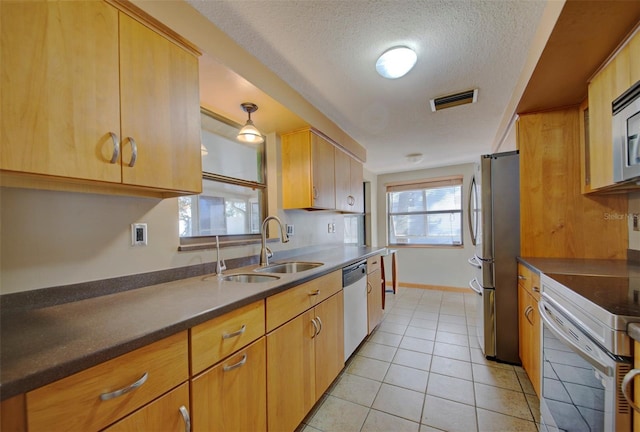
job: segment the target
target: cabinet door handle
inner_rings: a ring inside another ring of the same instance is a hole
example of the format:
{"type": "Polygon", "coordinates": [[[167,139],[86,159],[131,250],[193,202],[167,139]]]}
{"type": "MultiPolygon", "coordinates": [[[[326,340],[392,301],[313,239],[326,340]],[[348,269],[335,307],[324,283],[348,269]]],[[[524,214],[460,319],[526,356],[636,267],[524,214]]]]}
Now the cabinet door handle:
{"type": "Polygon", "coordinates": [[[312,337],[312,339],[316,337],[317,336],[319,331],[318,330],[318,325],[315,319],[315,318],[311,320],[311,322],[313,325],[314,329],[314,333],[312,337]]]}
{"type": "Polygon", "coordinates": [[[191,423],[190,416],[188,410],[185,406],[181,406],[179,409],[181,415],[182,415],[184,423],[185,423],[185,432],[191,432],[191,423]]]}
{"type": "Polygon", "coordinates": [[[632,382],[635,376],[640,374],[640,369],[632,369],[625,375],[623,380],[621,384],[621,389],[624,397],[632,408],[636,411],[640,413],[640,408],[631,398],[628,393],[630,383],[632,382]]]}
{"type": "Polygon", "coordinates": [[[100,395],[100,400],[105,401],[116,398],[134,390],[141,386],[147,381],[148,377],[148,372],[145,372],[142,377],[130,385],[118,390],[108,393],[104,393],[100,395]]]}
{"type": "Polygon", "coordinates": [[[116,164],[118,161],[120,153],[120,142],[118,137],[115,133],[111,132],[110,131],[110,135],[113,143],[113,150],[112,157],[110,161],[111,164],[116,164]]]}
{"type": "Polygon", "coordinates": [[[532,289],[533,291],[538,293],[540,292],[540,288],[537,286],[533,286],[532,289]]]}
{"type": "Polygon", "coordinates": [[[243,355],[242,359],[238,362],[232,365],[226,365],[223,367],[223,371],[226,372],[230,371],[234,369],[238,368],[242,366],[246,363],[247,359],[247,354],[243,354],[243,355]]]}
{"type": "Polygon", "coordinates": [[[246,325],[242,325],[242,327],[238,330],[234,332],[230,333],[224,333],[222,337],[223,339],[227,339],[235,337],[242,335],[245,331],[246,329],[246,325]]]}
{"type": "Polygon", "coordinates": [[[322,322],[320,318],[321,317],[316,317],[317,320],[319,324],[319,329],[316,335],[319,335],[321,333],[323,326],[322,322]]]}
{"type": "Polygon", "coordinates": [[[318,288],[317,290],[315,290],[309,293],[309,296],[315,296],[319,295],[320,291],[318,288]]]}
{"type": "Polygon", "coordinates": [[[130,161],[128,165],[130,167],[134,167],[135,164],[137,159],[137,145],[133,137],[128,137],[128,139],[131,145],[132,149],[132,153],[130,161]]]}
{"type": "Polygon", "coordinates": [[[530,319],[530,315],[533,311],[533,307],[530,305],[525,309],[524,313],[525,317],[530,324],[533,325],[533,321],[530,319]]]}
{"type": "Polygon", "coordinates": [[[314,187],[313,185],[312,190],[312,196],[314,200],[318,199],[319,195],[318,190],[315,185],[314,187]]]}
{"type": "Polygon", "coordinates": [[[355,198],[351,195],[349,195],[348,198],[348,205],[353,206],[355,203],[355,198]]]}
{"type": "Polygon", "coordinates": [[[371,293],[372,289],[372,287],[371,283],[367,282],[367,288],[368,286],[367,292],[368,294],[371,293]]]}

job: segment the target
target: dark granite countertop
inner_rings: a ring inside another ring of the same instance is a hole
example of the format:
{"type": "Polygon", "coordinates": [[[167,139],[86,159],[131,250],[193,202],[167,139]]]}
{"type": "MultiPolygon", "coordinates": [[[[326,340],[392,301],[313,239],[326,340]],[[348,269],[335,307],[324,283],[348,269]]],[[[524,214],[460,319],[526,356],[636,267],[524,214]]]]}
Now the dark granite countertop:
{"type": "Polygon", "coordinates": [[[547,274],[569,274],[582,275],[605,276],[636,277],[640,277],[640,265],[623,260],[585,259],[555,258],[544,258],[518,257],[518,261],[534,271],[547,274]]]}
{"type": "MultiPolygon", "coordinates": [[[[568,276],[583,276],[608,278],[604,283],[610,283],[613,278],[624,278],[630,280],[635,280],[640,277],[640,265],[636,263],[623,260],[579,259],[518,257],[518,261],[534,271],[546,274],[553,278],[555,275],[568,276]]],[[[631,338],[640,342],[640,324],[631,323],[627,327],[627,332],[631,338]]],[[[599,286],[592,281],[591,286],[599,286]]]]}
{"type": "MultiPolygon", "coordinates": [[[[205,281],[203,276],[194,277],[53,306],[28,310],[3,308],[0,313],[0,396],[2,400],[47,384],[194,326],[235,309],[336,270],[359,260],[384,251],[380,248],[348,246],[333,246],[289,257],[285,260],[323,262],[322,266],[301,273],[277,274],[281,278],[273,282],[251,283],[220,282],[215,277],[205,281]]],[[[257,265],[227,270],[225,274],[251,272],[257,265]]]]}

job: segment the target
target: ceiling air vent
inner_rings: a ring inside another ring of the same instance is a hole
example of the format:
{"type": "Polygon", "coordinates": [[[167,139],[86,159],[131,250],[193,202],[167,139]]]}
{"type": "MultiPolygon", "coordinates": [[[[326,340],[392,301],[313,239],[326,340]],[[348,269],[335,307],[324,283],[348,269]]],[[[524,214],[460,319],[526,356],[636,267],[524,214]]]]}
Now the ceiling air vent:
{"type": "Polygon", "coordinates": [[[433,99],[430,100],[431,110],[434,112],[444,109],[449,108],[456,106],[467,104],[475,103],[477,100],[478,88],[454,94],[444,96],[433,99]]]}

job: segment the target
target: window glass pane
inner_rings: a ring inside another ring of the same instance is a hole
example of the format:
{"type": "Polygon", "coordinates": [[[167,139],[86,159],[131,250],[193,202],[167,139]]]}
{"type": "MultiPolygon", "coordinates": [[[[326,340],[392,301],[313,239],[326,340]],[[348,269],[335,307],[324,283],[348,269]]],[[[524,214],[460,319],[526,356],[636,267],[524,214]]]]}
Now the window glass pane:
{"type": "Polygon", "coordinates": [[[462,245],[462,184],[453,186],[442,186],[417,190],[396,191],[387,193],[388,203],[388,230],[389,244],[424,245],[462,245]]]}
{"type": "Polygon", "coordinates": [[[196,196],[179,197],[179,228],[181,237],[249,234],[259,234],[261,215],[260,210],[263,201],[262,190],[241,186],[212,181],[203,180],[203,194],[196,196]]]}
{"type": "Polygon", "coordinates": [[[260,234],[260,221],[264,216],[265,198],[266,190],[264,144],[252,145],[239,142],[236,138],[240,126],[205,109],[201,109],[201,147],[203,174],[203,191],[199,196],[179,197],[179,237],[242,235],[260,234]]]}
{"type": "Polygon", "coordinates": [[[432,211],[452,210],[461,208],[461,186],[453,186],[451,187],[444,187],[426,190],[427,202],[427,210],[432,211]]]}
{"type": "Polygon", "coordinates": [[[264,144],[252,145],[239,142],[236,139],[238,128],[215,119],[203,113],[201,137],[202,141],[202,168],[204,172],[216,174],[243,180],[264,183],[263,172],[263,163],[262,159],[264,144]]]}

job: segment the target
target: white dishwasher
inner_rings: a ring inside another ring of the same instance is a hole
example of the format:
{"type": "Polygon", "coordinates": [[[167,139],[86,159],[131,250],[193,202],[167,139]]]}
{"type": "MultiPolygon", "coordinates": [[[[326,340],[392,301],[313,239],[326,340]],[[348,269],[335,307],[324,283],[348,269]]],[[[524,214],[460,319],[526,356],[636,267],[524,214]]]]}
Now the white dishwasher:
{"type": "Polygon", "coordinates": [[[344,347],[345,361],[350,357],[367,335],[368,330],[367,309],[367,264],[365,260],[343,268],[344,321],[344,347]]]}

